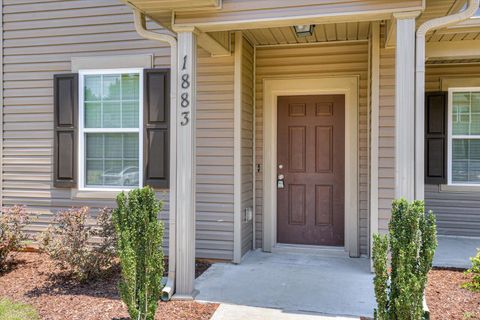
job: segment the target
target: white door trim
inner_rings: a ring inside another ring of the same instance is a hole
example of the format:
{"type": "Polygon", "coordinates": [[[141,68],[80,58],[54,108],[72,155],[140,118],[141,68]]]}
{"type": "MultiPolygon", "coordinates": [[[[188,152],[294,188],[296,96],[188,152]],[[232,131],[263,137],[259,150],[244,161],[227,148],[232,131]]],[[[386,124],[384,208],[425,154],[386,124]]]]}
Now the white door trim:
{"type": "Polygon", "coordinates": [[[277,96],[308,95],[333,94],[344,94],[346,111],[345,120],[345,230],[345,249],[351,257],[359,257],[359,250],[358,223],[359,219],[358,208],[358,106],[359,76],[346,76],[344,77],[323,77],[267,79],[263,80],[264,95],[263,99],[264,113],[264,174],[263,181],[264,203],[263,226],[263,251],[271,252],[277,241],[277,190],[276,186],[277,170],[277,96]]]}

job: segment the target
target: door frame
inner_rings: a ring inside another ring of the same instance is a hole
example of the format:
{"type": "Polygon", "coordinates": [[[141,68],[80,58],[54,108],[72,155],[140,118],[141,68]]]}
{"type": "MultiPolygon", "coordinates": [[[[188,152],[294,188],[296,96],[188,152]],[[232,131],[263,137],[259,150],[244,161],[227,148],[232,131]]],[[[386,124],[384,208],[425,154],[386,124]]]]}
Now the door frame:
{"type": "Polygon", "coordinates": [[[264,145],[263,149],[264,161],[263,192],[264,196],[263,225],[263,251],[271,252],[277,243],[277,190],[276,186],[277,170],[277,100],[278,96],[345,94],[345,249],[351,257],[359,257],[359,236],[358,223],[359,219],[358,204],[358,126],[359,76],[344,76],[340,77],[330,76],[316,77],[267,78],[263,80],[263,108],[264,118],[263,122],[264,145]]]}

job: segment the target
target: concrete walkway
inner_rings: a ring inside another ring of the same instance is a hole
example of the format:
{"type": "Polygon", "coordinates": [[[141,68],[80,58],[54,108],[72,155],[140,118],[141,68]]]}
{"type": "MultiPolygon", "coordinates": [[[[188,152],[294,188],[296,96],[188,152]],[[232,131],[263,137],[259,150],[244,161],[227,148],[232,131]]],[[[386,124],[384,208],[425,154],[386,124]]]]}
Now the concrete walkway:
{"type": "MultiPolygon", "coordinates": [[[[196,299],[200,301],[206,301],[232,305],[276,309],[270,311],[271,317],[266,314],[258,319],[306,319],[306,313],[314,313],[315,319],[329,319],[318,315],[335,315],[337,320],[341,316],[372,316],[375,303],[373,288],[373,276],[370,270],[370,263],[368,259],[353,259],[346,257],[329,257],[312,254],[267,253],[256,251],[248,254],[240,265],[218,263],[209,268],[196,282],[196,287],[200,292],[196,299]],[[291,317],[295,315],[301,315],[301,317],[291,317]]],[[[254,314],[258,309],[246,309],[252,316],[246,316],[241,309],[223,305],[213,319],[255,319],[254,314]],[[238,318],[239,313],[243,318],[238,318]]]]}
{"type": "Polygon", "coordinates": [[[470,257],[475,256],[477,252],[477,248],[480,248],[480,238],[466,238],[443,236],[438,236],[438,247],[435,254],[433,265],[436,267],[445,267],[464,268],[466,269],[471,267],[470,257]]]}
{"type": "Polygon", "coordinates": [[[212,320],[266,320],[270,319],[275,320],[345,320],[360,319],[357,317],[329,316],[308,313],[294,312],[287,312],[276,309],[272,309],[225,304],[221,304],[211,319],[212,320]]]}

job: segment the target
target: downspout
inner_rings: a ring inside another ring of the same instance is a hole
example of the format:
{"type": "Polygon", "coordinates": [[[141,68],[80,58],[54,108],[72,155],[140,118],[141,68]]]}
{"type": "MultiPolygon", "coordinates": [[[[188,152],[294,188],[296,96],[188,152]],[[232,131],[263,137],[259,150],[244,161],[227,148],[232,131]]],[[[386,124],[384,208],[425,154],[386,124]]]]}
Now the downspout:
{"type": "Polygon", "coordinates": [[[468,0],[467,8],[458,13],[451,15],[434,19],[427,21],[420,26],[417,31],[416,44],[416,91],[415,126],[416,130],[415,149],[415,199],[420,200],[424,200],[424,151],[425,109],[424,105],[425,101],[425,71],[426,49],[426,35],[429,31],[450,26],[466,20],[474,16],[479,7],[480,0],[468,0]]]}
{"type": "MultiPolygon", "coordinates": [[[[170,300],[175,290],[176,253],[176,192],[175,194],[176,186],[176,130],[170,130],[170,181],[169,204],[169,268],[167,281],[165,286],[162,291],[161,299],[164,301],[170,300]]],[[[173,129],[177,120],[176,108],[177,86],[177,40],[175,36],[153,32],[146,29],[146,24],[145,15],[136,9],[133,9],[135,27],[138,34],[146,39],[164,42],[170,45],[171,51],[170,57],[171,61],[170,80],[171,84],[170,103],[171,112],[170,113],[170,124],[173,129]]]]}

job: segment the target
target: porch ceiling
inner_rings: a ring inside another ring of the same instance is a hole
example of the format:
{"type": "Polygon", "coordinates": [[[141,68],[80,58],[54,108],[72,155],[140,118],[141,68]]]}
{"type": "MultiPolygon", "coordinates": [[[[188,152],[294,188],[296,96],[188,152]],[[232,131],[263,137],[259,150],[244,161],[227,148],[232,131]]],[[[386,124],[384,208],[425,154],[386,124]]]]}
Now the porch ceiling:
{"type": "Polygon", "coordinates": [[[244,30],[245,35],[253,45],[267,45],[290,44],[296,44],[322,42],[327,42],[351,40],[364,40],[368,39],[371,22],[351,22],[349,23],[325,24],[315,25],[313,36],[303,37],[297,37],[293,27],[268,28],[244,30]]]}

